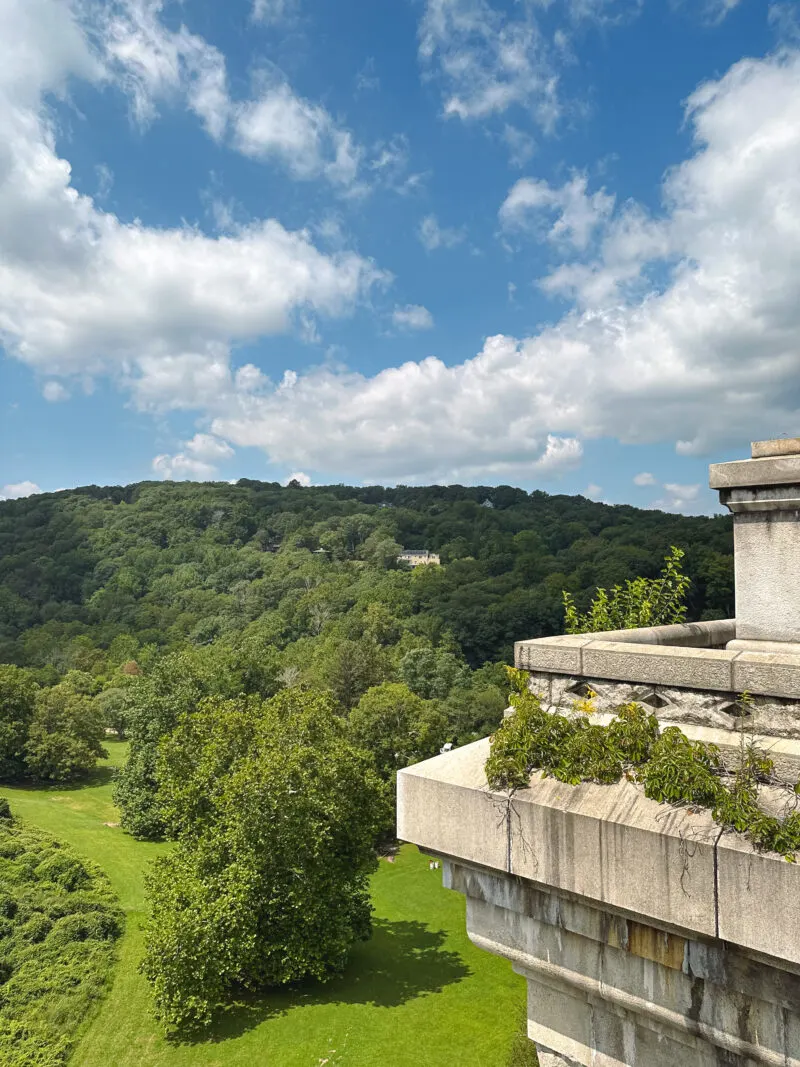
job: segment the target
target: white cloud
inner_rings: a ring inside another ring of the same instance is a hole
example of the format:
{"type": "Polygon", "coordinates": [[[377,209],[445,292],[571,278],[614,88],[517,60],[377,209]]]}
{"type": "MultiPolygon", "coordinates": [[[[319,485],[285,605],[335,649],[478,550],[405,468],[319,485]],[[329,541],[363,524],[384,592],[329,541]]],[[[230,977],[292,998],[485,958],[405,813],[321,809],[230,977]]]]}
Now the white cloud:
{"type": "Polygon", "coordinates": [[[197,433],[193,438],[186,442],[185,449],[197,458],[217,462],[232,458],[235,453],[233,448],[225,441],[211,434],[197,433]]]}
{"type": "Polygon", "coordinates": [[[213,478],[218,469],[218,464],[233,457],[235,452],[227,442],[212,434],[198,433],[184,443],[182,450],[174,454],[160,454],[152,460],[152,470],[166,480],[184,479],[189,480],[205,480],[213,478]]]}
{"type": "Polygon", "coordinates": [[[35,483],[31,481],[22,481],[24,482],[7,484],[0,488],[0,500],[10,500],[19,499],[41,493],[42,489],[35,483]]]}
{"type": "Polygon", "coordinates": [[[419,305],[406,305],[408,306],[395,308],[392,317],[393,324],[397,327],[410,330],[424,330],[432,328],[434,324],[433,317],[428,309],[419,305]]]}
{"type": "Polygon", "coordinates": [[[189,32],[184,25],[175,33],[166,28],[159,18],[164,6],[163,0],[112,0],[90,6],[94,21],[102,37],[104,56],[112,75],[130,96],[134,115],[138,123],[145,124],[156,118],[158,100],[184,95],[189,107],[201,120],[211,136],[219,140],[223,135],[228,121],[229,103],[224,56],[202,38],[189,32]]]}
{"type": "Polygon", "coordinates": [[[665,483],[662,487],[665,494],[650,505],[651,509],[673,512],[684,512],[697,510],[701,504],[698,500],[701,484],[684,485],[673,483],[665,483]]]}
{"type": "Polygon", "coordinates": [[[312,483],[310,476],[302,471],[298,471],[291,474],[284,480],[283,484],[287,485],[291,482],[295,481],[304,487],[309,487],[312,483]]]}
{"type": "Polygon", "coordinates": [[[294,16],[299,5],[299,0],[253,0],[252,11],[252,16],[254,20],[270,25],[282,23],[294,16]]]}
{"type": "Polygon", "coordinates": [[[306,231],[289,232],[275,220],[260,220],[237,228],[233,234],[212,238],[192,227],[152,229],[137,221],[125,224],[72,187],[69,164],[57,154],[52,120],[42,99],[47,92],[62,87],[69,73],[89,78],[98,75],[87,45],[64,5],[50,0],[26,0],[9,14],[8,0],[0,11],[0,337],[6,350],[46,376],[91,378],[105,373],[129,384],[140,407],[199,407],[231,387],[230,344],[281,331],[317,315],[337,317],[348,314],[374,284],[386,278],[365,258],[344,250],[322,255],[306,231]]]}
{"type": "Polygon", "coordinates": [[[566,242],[581,250],[587,247],[596,229],[606,221],[613,211],[615,199],[602,189],[590,195],[587,191],[588,181],[586,175],[576,174],[560,188],[551,187],[546,181],[524,178],[515,183],[499,211],[500,220],[505,229],[534,229],[540,225],[541,215],[555,213],[557,217],[547,233],[548,238],[555,242],[566,242]]]}
{"type": "Polygon", "coordinates": [[[352,187],[356,181],[363,154],[350,132],[338,126],[325,109],[295,95],[287,84],[280,84],[265,87],[255,99],[234,107],[234,144],[244,154],[259,159],[278,158],[296,178],[307,179],[324,177],[335,184],[352,187]]]}
{"type": "Polygon", "coordinates": [[[602,496],[603,490],[601,486],[590,482],[585,491],[584,495],[590,499],[595,500],[599,500],[602,496]]]}
{"type": "Polygon", "coordinates": [[[557,97],[557,77],[549,62],[548,46],[530,9],[526,8],[522,18],[513,19],[484,0],[427,0],[426,9],[419,28],[419,53],[426,70],[435,69],[445,86],[444,115],[466,119],[478,119],[502,113],[515,104],[529,108],[544,128],[552,127],[561,110],[557,97]]]}
{"type": "Polygon", "coordinates": [[[640,487],[653,486],[657,484],[657,482],[653,474],[649,472],[642,472],[634,476],[633,481],[635,485],[640,487]]]}
{"type": "MultiPolygon", "coordinates": [[[[356,180],[364,152],[347,129],[341,128],[324,108],[300,97],[278,76],[257,78],[253,98],[238,102],[230,97],[224,55],[202,38],[182,26],[176,31],[169,30],[160,19],[164,0],[114,0],[106,4],[93,1],[91,29],[99,34],[106,71],[130,97],[136,122],[145,125],[157,116],[158,103],[184,100],[216,141],[227,139],[240,152],[253,158],[280,162],[296,178],[307,180],[322,177],[352,193],[364,192],[364,185],[356,180]]],[[[253,7],[254,19],[271,24],[287,20],[295,8],[294,0],[257,0],[253,7]]]]}
{"type": "Polygon", "coordinates": [[[44,383],[42,390],[43,397],[49,402],[59,402],[69,399],[69,391],[58,381],[51,380],[44,383]]]}
{"type": "Polygon", "coordinates": [[[462,228],[449,228],[440,226],[435,215],[430,214],[422,219],[418,231],[418,238],[428,252],[441,248],[451,248],[456,246],[464,240],[466,235],[462,228]]]}
{"type": "MultiPolygon", "coordinates": [[[[686,104],[695,146],[689,158],[668,172],[663,191],[665,210],[659,218],[627,203],[608,224],[597,263],[582,264],[590,274],[608,274],[594,294],[585,289],[586,306],[530,337],[490,337],[478,355],[450,366],[432,358],[383,371],[371,377],[326,368],[298,376],[289,390],[239,396],[220,410],[213,428],[235,444],[254,444],[285,465],[393,480],[536,478],[543,464],[553,470],[580,462],[580,440],[609,436],[626,443],[673,441],[681,454],[704,454],[796,423],[800,414],[800,307],[795,296],[800,286],[800,123],[800,53],[785,51],[764,60],[742,60],[720,79],[700,86],[686,104]],[[634,287],[620,281],[621,264],[634,287]]],[[[702,506],[690,486],[663,489],[664,507],[702,506]]]]}
{"type": "Polygon", "coordinates": [[[712,23],[721,23],[741,2],[741,0],[705,0],[705,15],[712,23]]]}
{"type": "Polygon", "coordinates": [[[503,130],[502,138],[509,150],[509,160],[512,165],[520,167],[524,166],[533,155],[536,149],[536,143],[533,137],[512,124],[506,123],[503,130]]]}

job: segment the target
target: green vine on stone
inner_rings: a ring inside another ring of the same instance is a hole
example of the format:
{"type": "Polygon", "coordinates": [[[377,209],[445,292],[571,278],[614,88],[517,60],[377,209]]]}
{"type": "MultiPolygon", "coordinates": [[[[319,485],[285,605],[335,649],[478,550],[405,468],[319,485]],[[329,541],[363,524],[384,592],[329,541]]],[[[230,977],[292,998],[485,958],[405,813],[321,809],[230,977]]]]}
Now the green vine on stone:
{"type": "Polygon", "coordinates": [[[792,811],[782,820],[763,811],[757,802],[760,783],[782,784],[796,803],[800,783],[789,786],[776,780],[773,762],[757,745],[754,738],[742,743],[737,767],[732,774],[725,769],[718,746],[688,739],[676,726],[661,731],[656,717],[634,702],[620,706],[608,726],[594,724],[582,713],[572,716],[543,708],[540,698],[528,690],[525,671],[509,671],[514,689],[509,700],[514,711],[490,739],[490,753],[485,769],[490,788],[512,792],[528,786],[535,771],[573,786],[585,781],[611,785],[624,777],[641,784],[647,797],[659,802],[710,810],[715,821],[727,830],[745,834],[757,849],[777,852],[793,863],[800,846],[800,811],[792,811]]]}

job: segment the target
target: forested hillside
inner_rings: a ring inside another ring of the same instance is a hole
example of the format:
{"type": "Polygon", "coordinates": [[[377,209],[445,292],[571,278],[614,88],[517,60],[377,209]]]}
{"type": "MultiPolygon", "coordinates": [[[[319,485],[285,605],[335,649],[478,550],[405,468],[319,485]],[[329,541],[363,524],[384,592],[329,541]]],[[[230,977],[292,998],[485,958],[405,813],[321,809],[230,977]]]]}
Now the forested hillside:
{"type": "Polygon", "coordinates": [[[50,685],[69,668],[92,672],[182,645],[245,638],[285,654],[283,666],[305,670],[333,641],[366,639],[376,647],[448,644],[474,668],[487,661],[508,661],[514,640],[560,632],[563,626],[562,589],[570,590],[582,606],[597,585],[611,585],[637,575],[654,576],[670,543],[684,548],[691,585],[689,618],[729,617],[733,612],[731,529],[728,517],[692,518],[507,487],[300,487],[241,480],[238,484],[140,483],[125,487],[91,487],[0,503],[0,660],[38,669],[50,685]],[[445,566],[420,569],[412,574],[396,569],[398,546],[438,551],[445,566]]]}

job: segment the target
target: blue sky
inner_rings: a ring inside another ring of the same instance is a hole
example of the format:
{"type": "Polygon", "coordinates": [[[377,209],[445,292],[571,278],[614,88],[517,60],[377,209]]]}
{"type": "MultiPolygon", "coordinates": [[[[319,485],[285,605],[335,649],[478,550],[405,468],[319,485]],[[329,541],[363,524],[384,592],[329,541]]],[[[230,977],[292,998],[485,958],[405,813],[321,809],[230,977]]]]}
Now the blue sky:
{"type": "Polygon", "coordinates": [[[688,512],[714,509],[705,481],[708,461],[745,455],[750,438],[800,433],[800,54],[795,5],[757,0],[364,0],[183,0],[0,0],[0,496],[156,477],[407,483],[506,483],[688,512]]]}

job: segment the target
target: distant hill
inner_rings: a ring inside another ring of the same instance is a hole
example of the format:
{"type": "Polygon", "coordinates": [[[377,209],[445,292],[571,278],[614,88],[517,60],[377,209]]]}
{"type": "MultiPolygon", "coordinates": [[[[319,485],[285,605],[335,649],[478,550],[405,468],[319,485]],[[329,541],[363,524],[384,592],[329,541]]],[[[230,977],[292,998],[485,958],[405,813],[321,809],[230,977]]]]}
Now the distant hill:
{"type": "Polygon", "coordinates": [[[688,517],[509,487],[305,487],[241,479],[237,484],[144,482],[122,487],[87,487],[0,503],[0,661],[64,670],[115,642],[167,647],[189,642],[204,644],[274,616],[275,645],[323,635],[359,601],[368,602],[372,578],[390,615],[395,610],[385,589],[395,589],[399,612],[435,643],[450,634],[473,668],[488,660],[509,660],[513,640],[562,632],[561,590],[570,589],[582,607],[598,585],[609,586],[636,575],[655,576],[671,543],[686,549],[686,569],[691,574],[690,619],[733,615],[732,533],[729,517],[688,517]],[[400,547],[439,553],[442,567],[419,567],[415,575],[395,572],[400,547]],[[297,615],[296,604],[321,587],[316,608],[297,615]]]}

